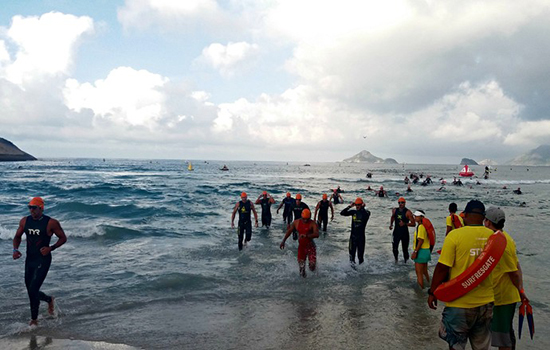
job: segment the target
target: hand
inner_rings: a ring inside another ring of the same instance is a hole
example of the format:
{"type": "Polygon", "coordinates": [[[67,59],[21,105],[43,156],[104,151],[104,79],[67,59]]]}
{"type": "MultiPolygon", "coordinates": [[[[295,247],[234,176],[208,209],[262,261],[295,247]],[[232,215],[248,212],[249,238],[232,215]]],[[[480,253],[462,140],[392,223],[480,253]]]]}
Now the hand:
{"type": "Polygon", "coordinates": [[[51,251],[51,248],[48,246],[44,247],[43,246],[40,250],[40,251],[43,256],[47,256],[51,251]]]}
{"type": "Polygon", "coordinates": [[[14,251],[13,254],[13,259],[15,260],[19,259],[22,255],[22,253],[18,251],[14,251]]]}
{"type": "Polygon", "coordinates": [[[258,220],[256,220],[255,223],[255,227],[259,227],[258,222],[258,220]]]}
{"type": "Polygon", "coordinates": [[[437,308],[437,298],[433,295],[429,295],[428,300],[428,306],[432,309],[436,310],[437,308]]]}
{"type": "Polygon", "coordinates": [[[231,224],[231,228],[234,229],[235,227],[233,221],[231,224]]]}
{"type": "Polygon", "coordinates": [[[333,221],[334,217],[333,215],[331,218],[331,223],[333,221]]]}
{"type": "Polygon", "coordinates": [[[413,260],[417,258],[417,253],[418,252],[414,251],[411,256],[412,261],[413,260]]]}
{"type": "Polygon", "coordinates": [[[279,209],[277,209],[276,213],[279,214],[279,209]]]}
{"type": "Polygon", "coordinates": [[[393,229],[393,225],[390,225],[389,228],[391,231],[393,229]]]}
{"type": "Polygon", "coordinates": [[[285,243],[283,240],[280,244],[280,248],[282,251],[285,247],[285,243]]]}
{"type": "Polygon", "coordinates": [[[526,295],[525,293],[521,293],[520,291],[520,297],[522,302],[525,301],[529,302],[529,300],[526,295]]]}
{"type": "Polygon", "coordinates": [[[399,226],[402,227],[406,225],[403,221],[399,221],[399,226]]]}

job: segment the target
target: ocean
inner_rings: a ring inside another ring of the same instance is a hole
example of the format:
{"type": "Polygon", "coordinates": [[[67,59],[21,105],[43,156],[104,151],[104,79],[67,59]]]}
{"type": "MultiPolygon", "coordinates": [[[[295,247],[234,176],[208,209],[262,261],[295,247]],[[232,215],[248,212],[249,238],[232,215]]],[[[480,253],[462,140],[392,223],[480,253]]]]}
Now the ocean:
{"type": "MultiPolygon", "coordinates": [[[[461,169],[460,165],[384,165],[332,163],[225,162],[230,171],[220,172],[223,162],[193,160],[194,171],[188,171],[184,160],[47,159],[34,162],[0,163],[0,251],[4,252],[0,272],[0,349],[280,349],[447,349],[446,343],[437,337],[443,304],[433,311],[427,307],[427,293],[417,287],[413,262],[394,264],[391,246],[390,216],[399,192],[405,192],[404,177],[412,172],[430,174],[436,183],[428,186],[412,185],[413,192],[405,195],[410,210],[424,209],[438,235],[437,248],[442,245],[448,204],[455,201],[461,210],[470,199],[480,199],[488,206],[500,206],[507,214],[505,230],[515,239],[524,276],[525,289],[533,307],[537,333],[531,341],[526,322],[518,349],[547,349],[550,345],[550,295],[549,235],[550,199],[550,167],[497,166],[488,179],[465,179],[462,188],[448,184],[439,192],[441,177],[451,182],[461,169]],[[32,196],[42,196],[46,203],[45,213],[59,220],[69,241],[53,253],[52,267],[41,290],[57,298],[56,317],[48,317],[46,303],[41,305],[38,328],[29,328],[30,311],[24,281],[24,258],[14,261],[11,256],[13,237],[20,219],[28,214],[27,204],[32,196]],[[301,279],[296,258],[297,244],[290,239],[285,250],[278,249],[285,230],[281,216],[274,212],[287,191],[302,194],[304,202],[314,209],[321,195],[340,185],[345,204],[335,205],[335,218],[317,240],[318,270],[301,279]],[[265,190],[275,197],[272,228],[253,228],[252,240],[243,251],[238,251],[236,230],[231,228],[231,211],[244,190],[253,201],[265,190]],[[354,198],[362,196],[372,214],[367,227],[366,262],[355,270],[350,267],[347,250],[351,220],[338,214],[354,198]],[[388,191],[388,198],[377,198],[365,188],[382,186],[388,191]],[[521,186],[522,196],[511,192],[521,186]],[[371,180],[364,174],[373,172],[371,180]]],[[[428,269],[432,273],[438,257],[434,252],[428,269]]],[[[481,175],[484,167],[472,166],[475,173],[481,175]]]]}

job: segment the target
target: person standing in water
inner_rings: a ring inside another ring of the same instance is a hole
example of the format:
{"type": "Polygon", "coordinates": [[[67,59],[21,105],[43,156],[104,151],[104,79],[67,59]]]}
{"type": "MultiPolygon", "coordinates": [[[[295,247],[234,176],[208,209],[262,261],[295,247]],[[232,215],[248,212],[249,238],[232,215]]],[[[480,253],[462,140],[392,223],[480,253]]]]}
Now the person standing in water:
{"type": "Polygon", "coordinates": [[[255,204],[260,204],[262,209],[261,219],[262,223],[262,227],[265,226],[269,229],[269,228],[271,224],[272,217],[270,209],[271,205],[275,203],[275,201],[272,196],[267,193],[267,191],[263,191],[262,196],[261,194],[255,202],[255,204]]]}
{"type": "Polygon", "coordinates": [[[300,275],[305,278],[306,276],[305,264],[307,258],[309,261],[309,267],[310,271],[314,271],[316,268],[316,246],[313,239],[319,237],[319,232],[317,224],[311,218],[311,214],[310,210],[306,208],[301,213],[301,218],[294,220],[290,227],[288,229],[280,245],[281,250],[285,248],[285,243],[291,233],[298,232],[298,259],[300,275]]]}
{"type": "Polygon", "coordinates": [[[427,230],[422,221],[425,216],[424,212],[418,209],[414,214],[414,218],[417,225],[414,235],[413,244],[413,252],[411,258],[415,263],[415,270],[418,284],[422,290],[424,287],[424,277],[430,282],[427,265],[431,258],[430,242],[429,242],[427,230]]]}
{"type": "Polygon", "coordinates": [[[450,215],[446,218],[446,233],[445,235],[447,236],[449,232],[453,230],[461,227],[464,226],[463,218],[461,216],[457,215],[456,216],[457,208],[457,204],[453,202],[449,204],[448,210],[450,215]]]}
{"type": "Polygon", "coordinates": [[[251,201],[247,199],[247,195],[244,191],[241,194],[241,200],[237,202],[232,213],[231,222],[231,228],[234,228],[234,219],[237,212],[239,212],[238,231],[238,244],[239,250],[243,250],[243,237],[244,239],[244,245],[251,240],[252,233],[251,212],[253,212],[255,219],[255,226],[258,227],[258,217],[254,205],[251,201]]]}
{"type": "Polygon", "coordinates": [[[277,209],[277,213],[278,215],[280,209],[284,206],[283,211],[283,221],[287,223],[287,230],[293,220],[291,208],[295,202],[295,199],[291,197],[291,193],[287,192],[285,197],[281,202],[281,203],[277,209]]]}
{"type": "Polygon", "coordinates": [[[352,267],[355,267],[355,257],[357,252],[357,257],[360,265],[364,262],[364,254],[366,238],[365,235],[365,231],[367,223],[370,217],[370,211],[366,210],[362,198],[358,197],[356,200],[339,213],[343,216],[352,216],[350,240],[349,241],[349,256],[352,267]],[[350,208],[355,207],[355,210],[350,208]]]}
{"type": "Polygon", "coordinates": [[[325,233],[327,229],[328,219],[328,210],[330,207],[331,213],[331,222],[334,218],[334,209],[332,203],[328,199],[327,193],[322,195],[322,200],[317,203],[315,210],[314,220],[320,228],[322,223],[322,229],[325,233]],[[319,211],[319,216],[317,220],[317,214],[319,211]]]}
{"type": "Polygon", "coordinates": [[[30,215],[21,219],[13,241],[13,259],[17,261],[23,254],[18,250],[22,240],[23,232],[26,236],[27,240],[27,244],[25,264],[25,283],[30,301],[31,317],[30,325],[37,325],[40,300],[48,303],[48,314],[54,315],[54,297],[46,295],[40,289],[46,277],[50,267],[52,259],[51,252],[63,245],[68,240],[58,220],[52,218],[43,214],[44,210],[44,202],[42,198],[38,197],[34,197],[28,204],[30,215]],[[51,236],[55,234],[58,238],[56,243],[50,246],[51,236]]]}
{"type": "Polygon", "coordinates": [[[404,260],[405,264],[409,258],[408,248],[410,239],[409,234],[408,227],[415,227],[415,222],[411,211],[405,207],[406,201],[402,196],[398,200],[398,207],[392,210],[392,215],[390,219],[390,224],[389,229],[393,231],[393,235],[392,248],[396,264],[398,261],[398,250],[399,244],[401,241],[404,260]],[[395,221],[395,229],[393,227],[395,221]]]}
{"type": "Polygon", "coordinates": [[[337,189],[334,189],[332,194],[330,200],[335,204],[343,203],[343,199],[340,193],[337,189]]]}

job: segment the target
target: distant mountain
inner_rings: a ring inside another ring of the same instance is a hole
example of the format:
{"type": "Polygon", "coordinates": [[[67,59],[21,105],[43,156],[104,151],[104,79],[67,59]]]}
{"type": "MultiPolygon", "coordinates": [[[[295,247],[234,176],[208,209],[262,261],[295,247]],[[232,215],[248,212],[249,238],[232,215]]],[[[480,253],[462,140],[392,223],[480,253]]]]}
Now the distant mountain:
{"type": "Polygon", "coordinates": [[[497,162],[494,161],[490,159],[485,159],[483,160],[478,162],[479,165],[488,166],[494,166],[498,165],[497,162]]]}
{"type": "Polygon", "coordinates": [[[20,150],[20,149],[11,142],[3,138],[0,138],[0,161],[19,161],[36,160],[36,158],[29,154],[20,150]]]}
{"type": "Polygon", "coordinates": [[[475,160],[467,158],[463,158],[460,163],[460,165],[478,165],[478,164],[475,160]]]}
{"type": "Polygon", "coordinates": [[[536,166],[550,166],[550,145],[541,145],[541,146],[515,158],[505,163],[511,165],[536,166]]]}
{"type": "Polygon", "coordinates": [[[398,163],[395,159],[391,158],[384,159],[382,158],[377,157],[371,154],[369,151],[364,150],[349,158],[343,160],[343,162],[358,163],[365,163],[388,164],[398,164],[398,163]]]}

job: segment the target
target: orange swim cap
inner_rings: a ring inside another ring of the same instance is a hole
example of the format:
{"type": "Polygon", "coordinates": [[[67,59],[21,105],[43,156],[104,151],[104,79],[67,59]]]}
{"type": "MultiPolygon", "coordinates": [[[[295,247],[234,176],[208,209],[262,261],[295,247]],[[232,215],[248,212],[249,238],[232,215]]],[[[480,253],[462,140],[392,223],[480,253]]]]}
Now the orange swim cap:
{"type": "Polygon", "coordinates": [[[241,198],[246,197],[247,197],[247,193],[246,192],[242,192],[241,194],[241,198]]]}
{"type": "Polygon", "coordinates": [[[37,206],[43,209],[44,209],[44,200],[40,197],[33,197],[29,203],[29,205],[37,206]]]}
{"type": "Polygon", "coordinates": [[[263,191],[263,195],[267,195],[267,191],[263,191]]]}
{"type": "Polygon", "coordinates": [[[301,214],[301,217],[304,219],[310,219],[311,217],[311,211],[308,209],[304,209],[301,214]]]}
{"type": "Polygon", "coordinates": [[[357,197],[355,201],[355,204],[362,204],[364,203],[361,197],[357,197]]]}
{"type": "Polygon", "coordinates": [[[398,202],[406,202],[405,198],[404,197],[400,197],[398,200],[398,202]]]}
{"type": "Polygon", "coordinates": [[[287,192],[286,197],[291,197],[291,193],[289,192],[287,192]]]}
{"type": "Polygon", "coordinates": [[[327,199],[328,198],[327,194],[323,194],[322,197],[322,199],[327,199]]]}
{"type": "Polygon", "coordinates": [[[296,196],[296,200],[297,199],[301,200],[302,198],[301,194],[297,194],[296,196]]]}

